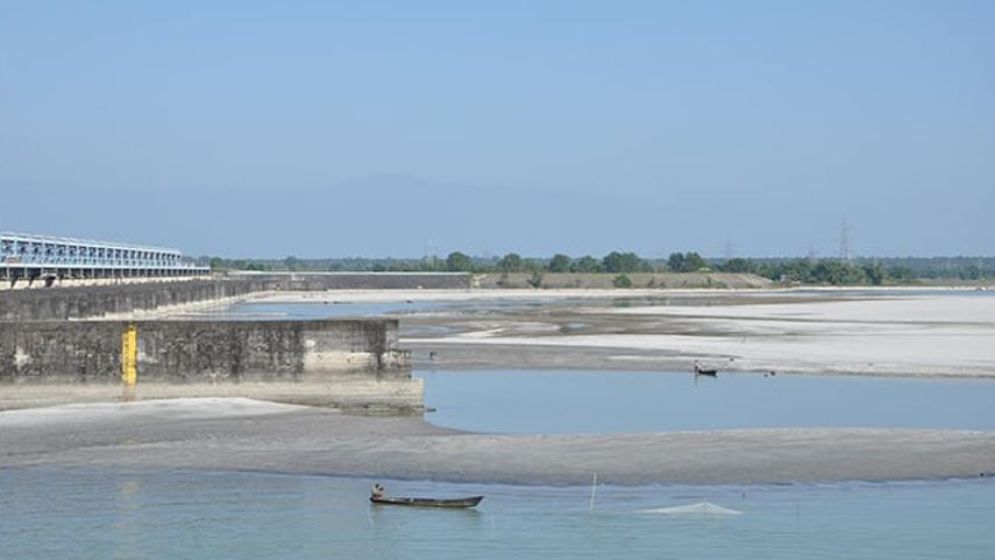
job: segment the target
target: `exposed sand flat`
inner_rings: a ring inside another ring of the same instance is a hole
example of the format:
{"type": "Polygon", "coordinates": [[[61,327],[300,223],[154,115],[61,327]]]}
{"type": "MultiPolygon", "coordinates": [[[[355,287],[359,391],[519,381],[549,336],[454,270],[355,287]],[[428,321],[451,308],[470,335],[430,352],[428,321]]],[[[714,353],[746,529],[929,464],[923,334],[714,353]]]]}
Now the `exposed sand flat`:
{"type": "Polygon", "coordinates": [[[866,296],[860,297],[852,296],[848,299],[808,301],[802,298],[792,303],[771,304],[747,302],[743,305],[683,306],[678,303],[672,306],[637,306],[619,309],[618,314],[707,317],[723,317],[736,319],[765,320],[792,322],[812,321],[817,322],[845,322],[864,323],[887,322],[947,322],[959,324],[973,322],[978,325],[995,326],[995,297],[903,296],[891,295],[886,298],[866,296]]]}
{"type": "MultiPolygon", "coordinates": [[[[124,391],[118,383],[28,383],[0,386],[0,411],[46,407],[50,415],[59,415],[76,409],[55,406],[75,402],[80,410],[97,417],[109,409],[125,411],[131,414],[187,399],[203,403],[205,398],[220,397],[218,410],[211,406],[211,413],[227,408],[235,415],[239,412],[238,402],[258,403],[264,401],[273,401],[273,407],[282,406],[274,403],[351,408],[393,408],[398,410],[419,408],[423,398],[423,382],[419,379],[393,379],[371,380],[360,377],[343,377],[329,379],[307,378],[296,381],[244,381],[237,383],[171,383],[139,382],[134,395],[139,401],[131,403],[120,403],[124,391]]],[[[183,414],[191,414],[193,409],[183,408],[183,414]]]]}
{"type": "Polygon", "coordinates": [[[100,467],[244,469],[282,472],[531,484],[586,484],[595,471],[603,482],[621,484],[666,483],[779,483],[854,479],[867,480],[972,477],[995,472],[995,433],[946,430],[820,429],[742,430],[625,435],[537,436],[467,434],[432,427],[415,418],[362,418],[328,411],[234,399],[186,399],[142,406],[139,415],[131,405],[111,405],[92,415],[92,406],[0,412],[0,467],[51,465],[100,467]]]}
{"type": "MultiPolygon", "coordinates": [[[[501,301],[583,299],[640,298],[682,298],[708,296],[734,301],[754,297],[777,297],[793,299],[813,299],[851,297],[867,298],[876,293],[889,294],[915,293],[924,289],[920,287],[859,288],[820,288],[806,287],[802,289],[715,289],[705,288],[671,289],[650,288],[640,289],[595,289],[573,288],[539,289],[442,289],[420,290],[339,290],[300,292],[262,292],[249,295],[241,299],[261,303],[349,303],[457,301],[501,301]]],[[[968,292],[973,290],[961,288],[927,288],[935,292],[968,292]]]]}
{"type": "MultiPolygon", "coordinates": [[[[456,290],[441,289],[437,290],[337,290],[318,292],[271,292],[252,295],[250,300],[255,303],[385,303],[410,301],[417,302],[511,301],[544,300],[550,301],[581,298],[593,299],[606,298],[620,295],[619,290],[577,289],[535,290],[513,289],[472,289],[456,290]]],[[[624,295],[643,296],[660,295],[660,290],[625,290],[624,295]]],[[[692,293],[692,290],[675,291],[674,293],[692,293]]]]}
{"type": "Polygon", "coordinates": [[[802,290],[601,290],[579,289],[529,290],[353,290],[258,294],[251,301],[270,303],[480,302],[478,309],[442,309],[403,316],[402,345],[415,350],[415,363],[426,365],[429,350],[441,358],[431,361],[432,368],[486,367],[580,367],[638,369],[687,369],[696,358],[722,370],[901,375],[995,376],[995,296],[919,296],[913,288],[883,290],[810,289],[802,290]],[[626,306],[612,305],[623,300],[626,306]]]}
{"type": "Polygon", "coordinates": [[[41,426],[56,426],[60,424],[69,424],[109,422],[132,422],[149,419],[163,421],[256,416],[294,411],[308,410],[308,407],[242,398],[181,398],[126,402],[104,402],[71,404],[0,412],[0,429],[5,428],[41,426]]]}
{"type": "Polygon", "coordinates": [[[682,297],[668,298],[656,305],[551,307],[530,312],[517,311],[470,318],[447,317],[448,324],[457,326],[456,332],[434,337],[412,336],[402,342],[417,349],[431,348],[449,360],[437,362],[436,367],[480,366],[467,355],[491,345],[502,348],[513,362],[515,354],[510,348],[541,348],[548,354],[585,350],[589,367],[675,367],[686,370],[695,358],[723,370],[910,375],[995,376],[995,297],[905,296],[857,296],[841,292],[835,295],[806,295],[767,304],[765,294],[682,297]]]}

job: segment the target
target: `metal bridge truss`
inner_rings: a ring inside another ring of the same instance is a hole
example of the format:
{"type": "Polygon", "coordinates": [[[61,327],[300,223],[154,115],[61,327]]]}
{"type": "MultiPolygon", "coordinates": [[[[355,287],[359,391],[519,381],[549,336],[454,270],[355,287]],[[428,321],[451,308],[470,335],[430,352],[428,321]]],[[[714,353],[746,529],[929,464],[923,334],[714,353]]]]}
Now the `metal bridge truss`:
{"type": "Polygon", "coordinates": [[[20,279],[31,281],[42,279],[49,283],[59,279],[90,279],[145,278],[195,276],[209,274],[209,268],[198,266],[175,249],[142,246],[69,238],[0,232],[0,278],[13,283],[20,279]]]}

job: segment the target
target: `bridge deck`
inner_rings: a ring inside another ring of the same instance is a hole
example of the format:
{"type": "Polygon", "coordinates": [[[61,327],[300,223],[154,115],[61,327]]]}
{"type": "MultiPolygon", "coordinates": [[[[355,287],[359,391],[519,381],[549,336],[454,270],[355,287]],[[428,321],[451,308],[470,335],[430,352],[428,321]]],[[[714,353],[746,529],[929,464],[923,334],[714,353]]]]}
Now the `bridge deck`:
{"type": "Polygon", "coordinates": [[[104,278],[126,278],[195,276],[209,273],[209,268],[196,265],[192,260],[175,249],[72,238],[0,232],[0,278],[14,282],[19,279],[104,278]]]}

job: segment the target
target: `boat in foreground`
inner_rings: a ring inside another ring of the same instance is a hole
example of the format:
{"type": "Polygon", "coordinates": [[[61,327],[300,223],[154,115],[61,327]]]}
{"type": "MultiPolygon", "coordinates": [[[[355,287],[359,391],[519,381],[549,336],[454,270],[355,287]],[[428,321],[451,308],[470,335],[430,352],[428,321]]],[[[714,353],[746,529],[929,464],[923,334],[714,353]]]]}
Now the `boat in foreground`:
{"type": "Polygon", "coordinates": [[[448,508],[468,508],[477,506],[483,500],[484,496],[477,496],[453,499],[440,499],[426,498],[371,496],[370,501],[375,504],[423,507],[448,508]]]}

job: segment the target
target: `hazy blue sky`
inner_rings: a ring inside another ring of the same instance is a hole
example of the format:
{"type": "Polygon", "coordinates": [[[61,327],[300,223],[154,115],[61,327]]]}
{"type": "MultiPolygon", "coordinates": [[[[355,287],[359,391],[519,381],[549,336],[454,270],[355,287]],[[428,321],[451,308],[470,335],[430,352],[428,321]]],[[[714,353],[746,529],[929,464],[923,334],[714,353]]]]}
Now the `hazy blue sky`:
{"type": "Polygon", "coordinates": [[[854,250],[861,255],[995,254],[995,1],[723,2],[468,2],[59,2],[2,0],[0,9],[0,229],[170,244],[191,253],[236,256],[421,256],[429,246],[436,252],[601,254],[617,248],[656,257],[680,248],[720,257],[730,248],[736,255],[837,254],[842,221],[851,224],[854,250]]]}

